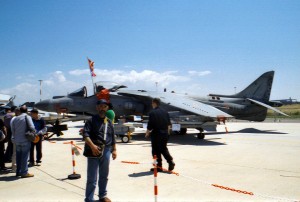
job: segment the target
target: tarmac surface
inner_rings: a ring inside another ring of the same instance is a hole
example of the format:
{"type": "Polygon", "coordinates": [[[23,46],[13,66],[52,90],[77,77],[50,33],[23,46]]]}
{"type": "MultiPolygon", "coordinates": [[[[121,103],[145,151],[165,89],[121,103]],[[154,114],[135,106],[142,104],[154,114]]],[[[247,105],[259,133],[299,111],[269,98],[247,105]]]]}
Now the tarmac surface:
{"type": "MultiPolygon", "coordinates": [[[[300,201],[300,124],[296,122],[265,122],[261,123],[245,122],[230,122],[226,124],[228,134],[224,125],[218,125],[217,132],[211,135],[207,135],[203,141],[196,138],[195,130],[188,130],[188,135],[177,135],[171,136],[168,146],[170,152],[176,164],[174,174],[165,172],[157,174],[158,192],[157,201],[245,201],[300,201]]],[[[83,148],[84,144],[78,132],[84,122],[67,122],[69,129],[62,137],[51,139],[57,143],[43,141],[43,157],[41,166],[36,166],[29,168],[29,172],[34,174],[34,178],[17,178],[14,173],[0,172],[0,201],[84,201],[86,177],[86,158],[81,154],[75,157],[76,164],[75,171],[81,175],[81,179],[69,180],[67,176],[73,173],[71,148],[70,144],[62,144],[73,140],[79,147],[83,148]]],[[[119,139],[117,146],[118,156],[116,160],[111,160],[108,187],[108,197],[113,201],[154,201],[154,180],[153,173],[149,171],[152,166],[151,147],[149,139],[145,139],[144,134],[134,134],[131,143],[122,143],[119,139]],[[141,164],[134,164],[122,163],[121,161],[139,162],[141,164]]],[[[163,160],[164,168],[168,167],[167,163],[163,160]]],[[[12,166],[8,162],[5,166],[12,166]]],[[[143,132],[143,128],[138,130],[143,132]]],[[[95,199],[99,198],[95,194],[95,199]]]]}

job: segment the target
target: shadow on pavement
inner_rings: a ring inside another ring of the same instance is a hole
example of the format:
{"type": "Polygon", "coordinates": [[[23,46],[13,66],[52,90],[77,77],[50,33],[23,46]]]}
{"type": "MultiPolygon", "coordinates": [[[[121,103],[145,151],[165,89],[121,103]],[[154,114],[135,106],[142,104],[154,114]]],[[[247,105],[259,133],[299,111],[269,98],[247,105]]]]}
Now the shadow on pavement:
{"type": "Polygon", "coordinates": [[[228,133],[224,132],[212,132],[206,135],[213,135],[230,134],[247,133],[260,134],[287,134],[289,133],[280,132],[272,130],[261,130],[254,128],[247,128],[237,131],[229,131],[228,133]]]}
{"type": "MultiPolygon", "coordinates": [[[[221,138],[216,138],[198,139],[196,134],[187,134],[185,135],[171,135],[168,142],[168,146],[190,145],[199,146],[215,146],[226,145],[226,144],[219,142],[213,140],[221,140],[221,138]]],[[[128,144],[139,145],[141,145],[142,144],[135,141],[148,141],[148,143],[141,143],[147,146],[151,146],[151,143],[150,138],[145,138],[145,134],[144,133],[140,133],[138,134],[134,134],[132,137],[132,142],[128,144]]]]}
{"type": "Polygon", "coordinates": [[[134,173],[127,175],[130,177],[138,177],[149,176],[153,175],[153,172],[149,171],[146,171],[138,173],[134,173]]]}
{"type": "Polygon", "coordinates": [[[0,181],[7,181],[5,182],[14,181],[19,179],[21,178],[14,176],[16,175],[12,176],[1,176],[1,175],[5,174],[9,174],[7,173],[3,173],[1,172],[0,174],[0,181]]]}

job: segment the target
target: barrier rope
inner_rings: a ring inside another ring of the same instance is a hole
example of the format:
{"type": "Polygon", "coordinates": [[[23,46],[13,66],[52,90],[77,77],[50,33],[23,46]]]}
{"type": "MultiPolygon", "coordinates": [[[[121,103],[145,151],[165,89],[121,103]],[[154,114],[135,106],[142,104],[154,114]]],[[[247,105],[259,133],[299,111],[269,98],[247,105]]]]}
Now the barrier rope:
{"type": "MultiPolygon", "coordinates": [[[[239,193],[251,195],[255,195],[252,192],[244,191],[228,187],[215,184],[205,183],[206,184],[222,189],[223,189],[236,192],[239,193]]],[[[161,169],[162,171],[167,172],[171,174],[173,174],[177,176],[179,176],[179,173],[177,172],[171,171],[162,167],[157,166],[157,168],[161,169]]],[[[135,164],[142,164],[138,162],[125,161],[121,161],[122,163],[135,164]]],[[[195,178],[184,176],[186,175],[182,175],[180,176],[195,180],[195,178]]],[[[197,180],[195,181],[199,181],[203,183],[203,181],[197,180]]]]}
{"type": "Polygon", "coordinates": [[[74,141],[65,142],[61,143],[55,142],[57,141],[52,141],[48,140],[49,143],[56,144],[70,144],[78,149],[82,150],[83,149],[72,142],[74,141]]]}
{"type": "Polygon", "coordinates": [[[251,192],[249,192],[236,189],[228,187],[215,184],[210,184],[213,186],[218,188],[227,190],[235,192],[242,193],[242,194],[255,195],[251,192]]]}
{"type": "Polygon", "coordinates": [[[72,162],[72,167],[73,171],[72,174],[68,175],[68,179],[77,179],[81,178],[81,175],[77,173],[76,173],[75,169],[76,163],[75,158],[75,154],[76,156],[80,155],[80,151],[79,153],[78,149],[81,150],[83,149],[78,146],[72,141],[65,142],[61,143],[57,143],[56,141],[52,141],[48,140],[49,143],[56,144],[70,144],[71,146],[72,162]]]}
{"type": "MultiPolygon", "coordinates": [[[[164,171],[165,172],[167,172],[171,174],[175,174],[175,175],[179,176],[179,173],[172,171],[169,170],[162,167],[157,166],[157,168],[158,168],[164,171]]],[[[121,161],[121,163],[132,164],[154,164],[152,163],[144,163],[129,161],[121,161]]]]}
{"type": "Polygon", "coordinates": [[[78,149],[82,150],[82,148],[81,148],[75,144],[74,145],[73,141],[69,141],[71,142],[65,142],[62,144],[70,144],[78,149]]]}
{"type": "MultiPolygon", "coordinates": [[[[258,194],[254,194],[253,192],[241,190],[229,187],[216,184],[209,183],[202,180],[185,175],[179,173],[174,171],[171,171],[162,167],[157,166],[154,162],[144,162],[124,161],[119,161],[122,163],[130,164],[134,165],[141,164],[150,164],[154,166],[154,170],[155,168],[157,169],[158,168],[165,172],[176,175],[176,176],[180,176],[208,185],[225,190],[247,195],[254,196],[254,195],[259,197],[272,199],[275,200],[292,201],[296,202],[300,202],[300,200],[297,200],[285,198],[276,197],[268,195],[258,194]]],[[[157,185],[157,172],[155,177],[155,174],[154,177],[154,189],[155,201],[157,201],[158,188],[157,185]]],[[[81,150],[83,149],[72,142],[74,141],[69,141],[71,142],[65,142],[61,144],[70,144],[74,147],[81,150]]],[[[58,142],[48,140],[49,143],[56,143],[58,142]]],[[[72,159],[73,161],[73,167],[75,166],[74,159],[72,159]]],[[[75,170],[73,170],[73,175],[75,172],[75,170]]],[[[73,152],[72,155],[74,155],[73,152]]]]}
{"type": "MultiPolygon", "coordinates": [[[[181,176],[189,179],[195,181],[221,189],[234,192],[241,194],[245,194],[245,195],[261,197],[276,200],[283,201],[287,201],[300,202],[300,200],[297,200],[285,198],[276,197],[267,195],[257,194],[259,193],[255,194],[253,192],[237,189],[231,187],[214,184],[192,177],[185,175],[177,173],[179,172],[169,171],[169,170],[162,167],[158,167],[157,165],[157,168],[160,168],[162,171],[167,172],[171,174],[173,174],[177,176],[181,176]]],[[[150,163],[145,163],[126,161],[121,161],[122,163],[133,164],[148,164],[150,163]]]]}
{"type": "Polygon", "coordinates": [[[121,161],[121,163],[134,164],[142,164],[138,162],[137,162],[123,161],[121,161]]]}
{"type": "Polygon", "coordinates": [[[156,168],[160,168],[162,171],[167,172],[171,174],[173,174],[179,176],[179,173],[172,171],[169,170],[162,167],[157,166],[159,167],[156,168]]]}

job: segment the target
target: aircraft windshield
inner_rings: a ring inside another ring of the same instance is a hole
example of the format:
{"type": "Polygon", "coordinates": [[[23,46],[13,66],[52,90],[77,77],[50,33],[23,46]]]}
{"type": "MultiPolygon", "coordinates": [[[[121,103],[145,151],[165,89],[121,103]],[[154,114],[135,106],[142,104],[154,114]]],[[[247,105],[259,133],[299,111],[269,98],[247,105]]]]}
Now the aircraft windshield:
{"type": "Polygon", "coordinates": [[[68,96],[81,97],[87,97],[87,90],[85,86],[69,94],[68,95],[68,96]]]}
{"type": "Polygon", "coordinates": [[[115,91],[121,88],[126,88],[126,86],[118,84],[113,82],[107,81],[100,81],[95,83],[96,91],[97,92],[99,92],[104,89],[109,89],[111,91],[115,91]]]}

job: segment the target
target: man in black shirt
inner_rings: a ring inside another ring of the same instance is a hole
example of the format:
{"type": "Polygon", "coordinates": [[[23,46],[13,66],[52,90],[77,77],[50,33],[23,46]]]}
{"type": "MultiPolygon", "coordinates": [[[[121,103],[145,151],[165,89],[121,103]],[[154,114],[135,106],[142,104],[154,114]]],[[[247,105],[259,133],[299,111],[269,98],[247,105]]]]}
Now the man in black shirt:
{"type": "Polygon", "coordinates": [[[83,136],[85,140],[85,148],[84,155],[88,157],[87,168],[87,182],[86,186],[85,201],[88,202],[94,201],[94,194],[96,187],[97,182],[97,178],[99,175],[98,186],[99,196],[100,202],[112,202],[107,196],[107,187],[109,170],[110,158],[111,155],[114,161],[117,157],[115,137],[113,124],[109,119],[104,116],[109,107],[108,103],[105,99],[101,99],[97,101],[97,108],[98,114],[94,116],[85,123],[83,136]]]}
{"type": "MultiPolygon", "coordinates": [[[[151,136],[152,154],[157,156],[157,161],[158,171],[162,171],[162,162],[161,153],[167,161],[169,165],[168,171],[172,171],[174,168],[175,164],[172,157],[169,152],[167,146],[168,138],[171,125],[169,114],[164,110],[159,107],[160,105],[160,99],[155,97],[152,101],[152,105],[153,109],[149,114],[149,119],[147,127],[146,136],[144,137],[149,138],[147,137],[151,136]]],[[[153,171],[153,169],[150,170],[153,171]]]]}

